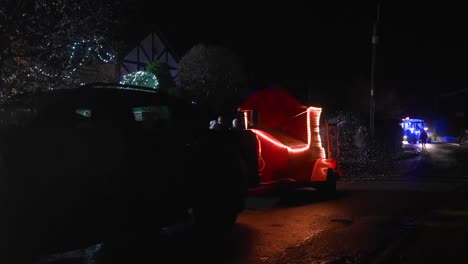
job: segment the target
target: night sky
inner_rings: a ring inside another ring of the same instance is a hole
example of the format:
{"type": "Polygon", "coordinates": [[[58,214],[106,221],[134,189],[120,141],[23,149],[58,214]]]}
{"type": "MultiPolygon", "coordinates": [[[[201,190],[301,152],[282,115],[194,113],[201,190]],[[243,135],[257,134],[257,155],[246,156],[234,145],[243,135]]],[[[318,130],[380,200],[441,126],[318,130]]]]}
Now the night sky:
{"type": "MultiPolygon", "coordinates": [[[[334,3],[324,4],[281,2],[253,6],[245,3],[221,1],[212,5],[186,4],[163,6],[155,2],[159,10],[156,15],[148,13],[152,4],[132,5],[138,17],[133,23],[148,24],[157,24],[177,52],[181,56],[194,45],[200,42],[221,45],[235,50],[243,59],[249,75],[251,89],[259,89],[274,86],[286,89],[305,102],[334,109],[347,109],[364,112],[368,110],[372,28],[376,17],[377,1],[360,1],[356,3],[334,3]]],[[[377,52],[376,76],[377,110],[387,110],[391,108],[407,113],[427,112],[432,109],[434,96],[449,91],[465,88],[468,82],[467,68],[468,50],[468,25],[462,6],[424,2],[409,4],[404,1],[382,1],[379,31],[380,41],[377,52]]]]}

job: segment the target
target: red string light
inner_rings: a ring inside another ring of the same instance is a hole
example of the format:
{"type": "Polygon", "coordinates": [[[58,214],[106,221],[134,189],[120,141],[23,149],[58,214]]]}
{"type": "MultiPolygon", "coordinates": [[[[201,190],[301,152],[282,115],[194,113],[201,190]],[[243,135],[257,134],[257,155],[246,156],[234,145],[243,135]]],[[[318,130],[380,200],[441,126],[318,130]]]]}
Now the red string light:
{"type": "MultiPolygon", "coordinates": [[[[320,116],[322,109],[314,107],[310,107],[306,109],[307,115],[306,125],[307,133],[307,145],[302,147],[293,147],[287,146],[275,138],[268,134],[260,130],[256,129],[251,129],[255,134],[264,139],[268,141],[278,147],[287,149],[290,153],[300,153],[308,150],[311,148],[312,140],[311,114],[313,113],[315,118],[314,121],[314,131],[317,136],[314,141],[317,142],[317,146],[314,146],[319,148],[321,158],[325,158],[325,151],[321,143],[321,139],[319,129],[320,116]]],[[[244,112],[244,118],[247,125],[247,114],[248,113],[244,112]]]]}

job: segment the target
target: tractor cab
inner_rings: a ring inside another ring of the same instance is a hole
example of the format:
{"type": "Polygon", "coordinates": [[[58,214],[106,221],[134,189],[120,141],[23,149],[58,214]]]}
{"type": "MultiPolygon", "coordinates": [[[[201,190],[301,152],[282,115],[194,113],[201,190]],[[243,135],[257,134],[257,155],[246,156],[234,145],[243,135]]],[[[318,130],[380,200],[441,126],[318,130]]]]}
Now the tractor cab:
{"type": "Polygon", "coordinates": [[[404,132],[403,141],[407,141],[408,143],[415,144],[419,142],[420,138],[421,131],[424,130],[428,133],[428,142],[432,141],[431,140],[431,137],[428,130],[429,130],[425,123],[426,122],[422,119],[418,119],[406,117],[404,120],[403,118],[400,124],[404,132]]]}

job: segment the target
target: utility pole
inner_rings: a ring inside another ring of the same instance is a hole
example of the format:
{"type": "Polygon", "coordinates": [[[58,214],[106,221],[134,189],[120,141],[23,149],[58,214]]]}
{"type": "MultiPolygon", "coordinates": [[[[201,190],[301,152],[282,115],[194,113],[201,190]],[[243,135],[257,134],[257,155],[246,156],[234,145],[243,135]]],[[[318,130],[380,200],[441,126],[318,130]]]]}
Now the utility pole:
{"type": "Polygon", "coordinates": [[[375,110],[375,71],[376,51],[378,43],[378,37],[377,33],[380,16],[380,11],[381,1],[378,2],[377,11],[377,15],[375,23],[374,22],[372,41],[372,51],[371,66],[370,89],[370,113],[369,130],[371,138],[374,138],[375,110]]]}

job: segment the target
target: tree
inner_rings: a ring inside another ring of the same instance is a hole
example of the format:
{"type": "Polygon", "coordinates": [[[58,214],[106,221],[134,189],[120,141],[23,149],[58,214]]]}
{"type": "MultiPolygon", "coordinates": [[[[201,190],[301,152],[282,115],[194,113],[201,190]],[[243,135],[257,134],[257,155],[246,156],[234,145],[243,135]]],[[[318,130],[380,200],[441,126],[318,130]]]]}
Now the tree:
{"type": "Polygon", "coordinates": [[[241,98],[247,87],[247,77],[240,58],[234,52],[227,48],[216,46],[210,46],[202,44],[198,44],[190,49],[180,60],[178,77],[182,86],[183,92],[198,102],[206,103],[219,112],[232,111],[239,103],[241,98]]]}
{"type": "Polygon", "coordinates": [[[30,90],[40,87],[51,89],[79,83],[79,75],[77,70],[80,66],[103,62],[110,63],[114,60],[115,56],[112,48],[111,37],[116,5],[112,0],[95,1],[91,0],[23,0],[17,1],[9,0],[0,0],[0,41],[0,76],[2,80],[0,84],[3,95],[25,90],[30,90]]]}
{"type": "Polygon", "coordinates": [[[151,72],[147,71],[138,71],[136,72],[130,73],[123,76],[121,81],[119,82],[122,84],[133,85],[147,87],[155,89],[159,89],[159,83],[157,78],[156,75],[151,72]]]}
{"type": "Polygon", "coordinates": [[[170,94],[175,94],[176,85],[173,78],[170,73],[170,66],[166,63],[158,61],[154,61],[148,65],[147,71],[152,73],[156,76],[158,81],[159,81],[158,89],[162,91],[166,92],[170,94]]]}

